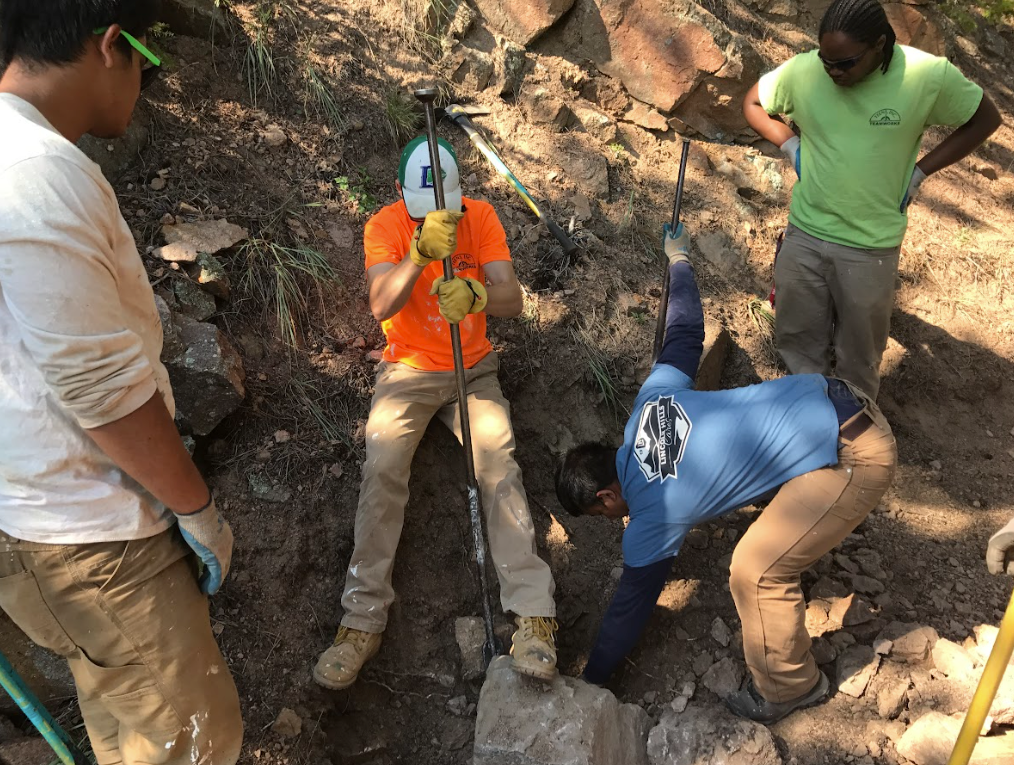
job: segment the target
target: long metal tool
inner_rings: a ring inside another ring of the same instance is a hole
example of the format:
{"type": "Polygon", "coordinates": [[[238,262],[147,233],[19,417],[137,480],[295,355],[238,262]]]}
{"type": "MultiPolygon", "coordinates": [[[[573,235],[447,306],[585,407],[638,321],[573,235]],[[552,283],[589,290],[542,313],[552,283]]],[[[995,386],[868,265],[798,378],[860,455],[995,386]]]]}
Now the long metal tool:
{"type": "MultiPolygon", "coordinates": [[[[460,331],[458,324],[449,324],[450,330],[460,418],[461,438],[465,457],[468,500],[477,565],[480,582],[486,638],[483,648],[483,658],[487,667],[495,655],[502,654],[502,647],[494,631],[489,587],[485,565],[486,551],[482,511],[475,471],[468,410],[466,385],[460,331]]],[[[440,163],[434,102],[439,92],[434,88],[415,90],[415,96],[424,104],[434,192],[437,209],[446,209],[440,163]]],[[[448,281],[455,278],[451,257],[443,260],[444,276],[448,281]]]]}
{"type": "Polygon", "coordinates": [[[1014,594],[1013,592],[1004,616],[1001,622],[995,642],[985,666],[947,765],[967,765],[971,757],[983,726],[1014,650],[1014,594]]]}
{"type": "Polygon", "coordinates": [[[457,104],[451,104],[444,108],[444,114],[465,131],[472,143],[492,165],[499,175],[506,179],[522,198],[535,215],[544,223],[563,248],[565,255],[569,257],[579,249],[558,224],[546,215],[528,191],[476,128],[470,119],[468,108],[457,104]]]}
{"type": "MultiPolygon", "coordinates": [[[[669,296],[670,280],[669,265],[667,260],[666,265],[657,322],[652,357],[652,365],[656,361],[660,353],[665,333],[667,308],[669,296]]],[[[679,223],[683,194],[686,168],[688,163],[691,140],[683,137],[682,152],[679,168],[678,179],[670,229],[675,235],[679,223]]]]}
{"type": "Polygon", "coordinates": [[[30,690],[3,654],[0,652],[0,684],[33,724],[53,750],[62,765],[90,765],[94,761],[89,759],[75,746],[70,737],[52,717],[41,702],[30,690]]]}

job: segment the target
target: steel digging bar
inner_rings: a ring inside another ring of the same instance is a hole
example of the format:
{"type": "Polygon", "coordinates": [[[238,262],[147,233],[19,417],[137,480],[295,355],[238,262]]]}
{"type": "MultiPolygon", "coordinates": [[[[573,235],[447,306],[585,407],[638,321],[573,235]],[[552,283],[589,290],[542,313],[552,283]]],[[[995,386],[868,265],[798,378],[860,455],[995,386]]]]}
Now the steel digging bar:
{"type": "MultiPolygon", "coordinates": [[[[474,466],[460,330],[457,324],[450,324],[450,330],[460,416],[461,438],[465,456],[468,502],[481,591],[486,640],[483,646],[483,662],[488,666],[493,657],[502,653],[502,647],[494,631],[489,587],[486,570],[486,543],[484,535],[482,511],[474,466]]],[[[434,102],[439,92],[434,88],[415,90],[415,97],[423,103],[425,110],[427,137],[430,155],[433,184],[437,209],[445,209],[445,202],[440,163],[434,102]]],[[[444,277],[448,280],[455,278],[451,257],[443,261],[444,277]]]]}
{"type": "MultiPolygon", "coordinates": [[[[656,361],[660,353],[665,334],[666,318],[669,296],[670,278],[668,262],[666,262],[660,305],[657,321],[652,357],[652,365],[656,361]]],[[[670,229],[675,236],[680,216],[684,186],[685,174],[689,156],[690,138],[683,138],[682,153],[679,167],[678,180],[672,216],[670,229]]]]}

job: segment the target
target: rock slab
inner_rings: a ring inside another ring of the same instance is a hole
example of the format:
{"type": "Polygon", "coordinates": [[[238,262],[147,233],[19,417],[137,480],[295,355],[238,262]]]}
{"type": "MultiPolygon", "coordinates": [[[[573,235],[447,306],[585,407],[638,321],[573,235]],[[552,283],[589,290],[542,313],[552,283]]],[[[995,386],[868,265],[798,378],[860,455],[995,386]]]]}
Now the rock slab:
{"type": "Polygon", "coordinates": [[[612,693],[574,678],[559,676],[549,684],[521,676],[510,668],[510,657],[500,656],[490,664],[479,698],[475,730],[474,765],[615,765],[648,765],[645,747],[650,720],[642,708],[629,704],[621,704],[612,693]]]}
{"type": "Polygon", "coordinates": [[[559,20],[574,4],[575,0],[526,0],[522,2],[506,0],[475,0],[476,5],[491,27],[510,40],[519,45],[526,46],[542,34],[559,20]]]}
{"type": "Polygon", "coordinates": [[[778,753],[771,733],[762,725],[735,717],[719,707],[696,707],[679,714],[667,711],[649,734],[647,752],[649,765],[782,765],[782,760],[778,753]]]}
{"type": "Polygon", "coordinates": [[[482,653],[482,648],[485,641],[485,631],[482,619],[475,617],[460,617],[455,620],[455,636],[461,655],[461,669],[462,679],[469,681],[482,677],[485,671],[482,653]]]}

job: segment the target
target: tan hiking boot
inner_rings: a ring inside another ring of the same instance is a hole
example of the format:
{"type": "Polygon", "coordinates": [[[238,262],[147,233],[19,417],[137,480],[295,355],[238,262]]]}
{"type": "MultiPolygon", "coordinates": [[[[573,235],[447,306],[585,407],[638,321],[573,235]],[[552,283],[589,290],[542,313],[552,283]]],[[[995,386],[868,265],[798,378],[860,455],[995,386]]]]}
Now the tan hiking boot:
{"type": "Polygon", "coordinates": [[[364,664],[376,655],[379,650],[382,635],[378,633],[369,633],[341,626],[333,643],[320,657],[313,671],[313,680],[323,687],[334,690],[342,690],[351,686],[355,681],[364,664]]]}
{"type": "Polygon", "coordinates": [[[518,616],[515,620],[518,627],[514,634],[510,653],[512,657],[512,669],[518,673],[544,680],[552,680],[556,675],[557,652],[555,642],[555,633],[558,629],[558,624],[555,619],[544,617],[528,617],[518,616]]]}

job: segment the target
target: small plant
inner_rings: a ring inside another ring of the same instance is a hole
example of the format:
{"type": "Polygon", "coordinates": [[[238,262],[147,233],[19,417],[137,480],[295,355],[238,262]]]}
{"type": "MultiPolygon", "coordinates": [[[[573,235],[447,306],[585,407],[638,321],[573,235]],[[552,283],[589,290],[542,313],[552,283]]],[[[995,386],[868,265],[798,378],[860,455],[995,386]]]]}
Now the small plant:
{"type": "Polygon", "coordinates": [[[974,32],[978,26],[975,17],[968,9],[968,3],[960,0],[945,0],[940,5],[941,11],[955,22],[961,29],[964,33],[968,34],[974,32]]]}
{"type": "Polygon", "coordinates": [[[167,23],[163,22],[157,22],[149,28],[148,33],[154,40],[166,40],[172,38],[174,34],[167,23]]]}
{"type": "Polygon", "coordinates": [[[774,329],[775,317],[766,299],[758,298],[753,298],[748,303],[747,308],[749,316],[757,328],[762,332],[768,334],[772,333],[774,329]]]}
{"type": "Polygon", "coordinates": [[[627,153],[626,149],[621,143],[611,143],[606,147],[613,153],[615,160],[625,160],[627,153]]]}
{"type": "Polygon", "coordinates": [[[359,168],[358,177],[354,179],[344,175],[336,177],[334,182],[338,189],[345,193],[349,200],[355,204],[357,213],[362,215],[373,212],[378,206],[378,199],[367,189],[371,179],[364,168],[359,168]]]}
{"type": "Polygon", "coordinates": [[[304,69],[304,112],[309,116],[311,107],[318,117],[324,120],[336,132],[340,132],[344,129],[346,121],[333,92],[334,88],[329,78],[308,62],[304,69]]]}
{"type": "Polygon", "coordinates": [[[246,243],[240,252],[246,257],[246,267],[241,282],[241,287],[264,307],[273,305],[276,311],[280,334],[288,346],[296,346],[299,326],[307,316],[307,292],[302,283],[306,278],[319,289],[338,280],[338,275],[325,256],[317,250],[305,246],[287,247],[262,238],[255,238],[246,243]]]}
{"type": "Polygon", "coordinates": [[[251,41],[244,58],[243,69],[251,102],[255,107],[262,92],[269,100],[273,93],[277,73],[272,51],[269,43],[270,25],[275,13],[274,6],[268,5],[259,5],[251,41]]]}
{"type": "Polygon", "coordinates": [[[419,113],[415,110],[415,105],[406,98],[398,89],[392,88],[387,91],[385,98],[385,110],[389,131],[395,144],[399,146],[411,139],[419,126],[419,113]]]}
{"type": "Polygon", "coordinates": [[[357,451],[353,433],[354,420],[348,408],[349,397],[337,395],[323,387],[319,382],[302,376],[290,378],[286,392],[291,398],[300,403],[317,425],[324,439],[332,445],[342,445],[351,452],[357,451]]]}
{"type": "Polygon", "coordinates": [[[583,350],[587,360],[590,375],[604,402],[613,414],[614,418],[624,409],[620,401],[617,386],[614,378],[613,361],[599,346],[588,327],[582,327],[575,332],[575,339],[583,350]]]}

